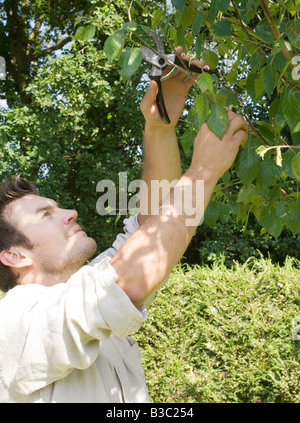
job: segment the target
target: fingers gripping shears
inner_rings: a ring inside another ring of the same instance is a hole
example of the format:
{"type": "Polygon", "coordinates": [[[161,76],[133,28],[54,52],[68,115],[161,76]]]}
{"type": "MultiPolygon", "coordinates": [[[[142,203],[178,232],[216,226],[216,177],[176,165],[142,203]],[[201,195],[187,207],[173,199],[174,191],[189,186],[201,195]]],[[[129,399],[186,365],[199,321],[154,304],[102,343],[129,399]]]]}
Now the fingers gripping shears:
{"type": "Polygon", "coordinates": [[[158,86],[158,93],[156,99],[157,104],[161,117],[166,124],[171,123],[165,106],[161,82],[171,77],[177,71],[178,67],[184,71],[194,73],[199,73],[206,72],[212,74],[218,73],[218,69],[211,69],[211,70],[200,68],[190,63],[190,62],[179,57],[175,52],[170,54],[164,54],[164,45],[160,36],[155,32],[148,30],[147,33],[154,38],[156,45],[156,50],[146,47],[142,47],[140,48],[143,60],[147,61],[149,63],[153,65],[149,75],[151,80],[155,80],[158,86]],[[162,76],[163,70],[168,66],[172,66],[171,70],[166,74],[162,76]]]}

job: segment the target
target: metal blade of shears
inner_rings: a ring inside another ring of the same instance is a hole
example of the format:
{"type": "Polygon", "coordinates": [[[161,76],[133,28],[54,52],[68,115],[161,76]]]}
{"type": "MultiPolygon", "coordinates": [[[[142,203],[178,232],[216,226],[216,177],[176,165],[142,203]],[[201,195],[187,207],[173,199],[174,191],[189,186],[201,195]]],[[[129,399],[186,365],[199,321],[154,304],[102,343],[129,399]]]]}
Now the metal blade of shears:
{"type": "Polygon", "coordinates": [[[164,45],[163,41],[159,35],[155,32],[150,30],[145,31],[155,40],[156,45],[156,49],[158,53],[163,55],[164,53],[164,45]]]}
{"type": "Polygon", "coordinates": [[[148,61],[146,62],[152,63],[153,59],[156,55],[156,53],[149,48],[145,47],[141,47],[140,49],[143,60],[148,61]]]}
{"type": "Polygon", "coordinates": [[[151,64],[152,64],[150,75],[150,79],[155,80],[158,86],[158,93],[156,99],[157,105],[161,116],[164,122],[168,124],[170,123],[170,121],[164,102],[161,84],[162,68],[159,62],[160,56],[152,51],[151,49],[142,47],[140,48],[143,59],[151,64]]]}
{"type": "Polygon", "coordinates": [[[148,30],[147,33],[155,40],[156,46],[156,51],[152,50],[146,47],[142,47],[141,49],[142,58],[146,61],[152,64],[152,68],[150,74],[150,79],[155,80],[158,86],[158,93],[156,99],[157,105],[161,116],[163,120],[166,124],[170,124],[170,119],[167,112],[164,102],[161,83],[162,70],[167,66],[164,56],[164,45],[162,40],[159,35],[152,31],[148,30]]]}

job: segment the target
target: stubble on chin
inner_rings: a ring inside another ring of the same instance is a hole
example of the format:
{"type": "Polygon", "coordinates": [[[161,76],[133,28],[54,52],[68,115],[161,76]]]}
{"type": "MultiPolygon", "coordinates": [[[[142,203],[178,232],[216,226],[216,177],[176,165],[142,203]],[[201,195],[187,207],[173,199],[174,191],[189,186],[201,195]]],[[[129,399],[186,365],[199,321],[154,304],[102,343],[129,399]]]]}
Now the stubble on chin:
{"type": "Polygon", "coordinates": [[[79,240],[67,251],[59,252],[52,254],[43,246],[36,244],[33,246],[33,250],[39,263],[41,271],[46,275],[58,281],[64,282],[83,266],[84,266],[89,259],[94,255],[97,249],[97,242],[92,238],[84,235],[84,239],[79,240]]]}
{"type": "Polygon", "coordinates": [[[89,250],[87,252],[88,257],[87,257],[85,261],[86,261],[93,257],[97,250],[97,244],[95,240],[93,238],[89,237],[88,238],[88,239],[90,243],[89,250]]]}

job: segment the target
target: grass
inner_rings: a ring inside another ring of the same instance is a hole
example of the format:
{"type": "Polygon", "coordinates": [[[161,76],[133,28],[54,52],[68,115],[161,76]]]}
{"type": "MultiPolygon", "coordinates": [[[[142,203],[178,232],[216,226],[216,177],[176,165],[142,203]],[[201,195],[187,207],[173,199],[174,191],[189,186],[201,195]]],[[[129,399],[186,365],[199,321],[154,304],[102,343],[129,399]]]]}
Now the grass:
{"type": "Polygon", "coordinates": [[[236,263],[234,267],[229,270],[220,260],[211,267],[188,266],[178,265],[172,273],[169,281],[157,295],[150,308],[148,321],[135,336],[141,348],[144,367],[151,400],[155,402],[177,403],[181,402],[216,403],[296,403],[300,401],[300,341],[295,341],[292,336],[292,322],[295,317],[300,316],[300,262],[288,257],[283,266],[274,265],[270,260],[262,259],[248,260],[244,265],[236,263]]]}

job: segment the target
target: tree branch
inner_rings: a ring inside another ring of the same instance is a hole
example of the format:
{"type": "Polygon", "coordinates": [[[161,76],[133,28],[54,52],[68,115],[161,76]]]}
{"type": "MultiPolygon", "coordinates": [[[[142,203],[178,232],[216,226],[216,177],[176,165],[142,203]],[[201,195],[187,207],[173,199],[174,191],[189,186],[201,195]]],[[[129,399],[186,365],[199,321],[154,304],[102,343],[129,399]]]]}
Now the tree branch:
{"type": "MultiPolygon", "coordinates": [[[[265,0],[259,0],[260,3],[266,17],[270,25],[277,41],[278,40],[280,39],[280,32],[278,28],[275,20],[271,13],[265,0]]],[[[283,45],[282,50],[282,52],[287,60],[290,60],[291,58],[290,54],[285,45],[283,45]]]]}
{"type": "Polygon", "coordinates": [[[246,34],[248,38],[257,48],[257,50],[264,60],[265,61],[267,60],[266,56],[256,43],[253,40],[251,35],[248,31],[247,27],[244,23],[242,19],[235,1],[232,0],[232,4],[234,8],[239,22],[241,27],[246,34]]]}
{"type": "Polygon", "coordinates": [[[65,46],[65,45],[71,41],[72,41],[73,37],[72,36],[68,36],[68,37],[64,39],[60,42],[51,47],[48,48],[41,51],[41,52],[39,55],[39,57],[44,56],[53,52],[54,51],[58,50],[65,46]]]}
{"type": "Polygon", "coordinates": [[[133,21],[132,20],[131,15],[131,8],[132,4],[131,2],[130,6],[128,6],[127,1],[128,0],[124,0],[125,5],[127,10],[128,18],[129,22],[133,21]]]}
{"type": "Polygon", "coordinates": [[[35,37],[37,33],[40,29],[41,25],[41,22],[37,20],[35,24],[34,28],[30,34],[29,36],[29,40],[30,40],[35,37]]]}

